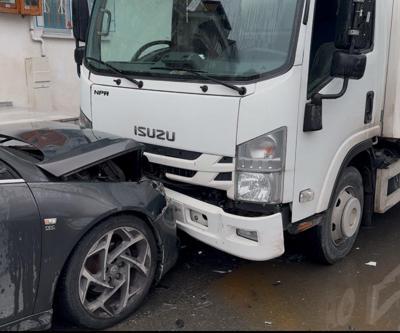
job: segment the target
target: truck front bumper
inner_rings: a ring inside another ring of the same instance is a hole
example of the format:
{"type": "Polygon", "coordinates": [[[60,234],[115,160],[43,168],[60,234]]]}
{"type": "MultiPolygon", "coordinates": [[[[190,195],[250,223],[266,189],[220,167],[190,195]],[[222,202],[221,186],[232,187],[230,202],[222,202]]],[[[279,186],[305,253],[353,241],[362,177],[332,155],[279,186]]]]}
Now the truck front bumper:
{"type": "Polygon", "coordinates": [[[284,252],[284,238],[282,214],[252,218],[228,214],[218,207],[168,189],[166,189],[166,193],[171,202],[174,212],[174,218],[179,228],[191,236],[211,246],[233,255],[249,260],[260,261],[269,260],[281,256],[284,252]],[[250,240],[242,237],[237,234],[238,229],[257,233],[257,241],[250,240]],[[192,216],[201,216],[202,224],[193,220],[192,216]]]}

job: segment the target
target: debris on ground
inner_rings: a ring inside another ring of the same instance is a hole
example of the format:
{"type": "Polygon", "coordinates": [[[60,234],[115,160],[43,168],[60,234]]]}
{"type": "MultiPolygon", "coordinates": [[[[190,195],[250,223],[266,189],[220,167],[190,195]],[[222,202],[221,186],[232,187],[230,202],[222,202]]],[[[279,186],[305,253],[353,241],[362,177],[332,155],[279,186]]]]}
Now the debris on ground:
{"type": "Polygon", "coordinates": [[[272,324],[273,323],[269,321],[265,321],[265,325],[271,326],[272,324]]]}
{"type": "Polygon", "coordinates": [[[176,327],[181,329],[184,328],[185,324],[183,320],[181,319],[177,319],[175,323],[176,327]]]}
{"type": "Polygon", "coordinates": [[[371,261],[367,263],[364,265],[375,267],[377,266],[377,263],[373,261],[371,261]]]}
{"type": "Polygon", "coordinates": [[[204,309],[209,307],[213,305],[214,304],[210,301],[204,301],[206,302],[201,302],[197,304],[197,306],[193,309],[197,311],[198,310],[204,309]]]}
{"type": "Polygon", "coordinates": [[[277,286],[281,285],[281,281],[277,280],[279,281],[277,281],[272,284],[273,286],[277,286]]]}
{"type": "Polygon", "coordinates": [[[232,270],[222,271],[224,270],[213,270],[214,273],[221,274],[227,274],[232,272],[232,270]]]}

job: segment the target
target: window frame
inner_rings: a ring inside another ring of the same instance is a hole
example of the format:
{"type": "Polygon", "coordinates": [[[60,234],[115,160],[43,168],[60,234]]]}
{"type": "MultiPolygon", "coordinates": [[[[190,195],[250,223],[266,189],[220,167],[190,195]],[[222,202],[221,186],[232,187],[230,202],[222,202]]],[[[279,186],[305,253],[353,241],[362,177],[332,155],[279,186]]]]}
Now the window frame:
{"type": "Polygon", "coordinates": [[[13,178],[6,179],[2,179],[1,176],[1,172],[0,175],[0,184],[13,183],[17,183],[25,182],[19,175],[14,168],[13,168],[7,163],[3,160],[0,159],[0,168],[4,166],[6,169],[8,173],[10,173],[13,178]]]}
{"type": "Polygon", "coordinates": [[[38,2],[37,6],[28,6],[25,4],[25,0],[15,0],[15,5],[5,4],[7,3],[1,3],[0,6],[0,13],[5,13],[21,15],[26,16],[36,16],[41,14],[42,12],[42,8],[43,0],[37,0],[38,2]]]}
{"type": "MultiPolygon", "coordinates": [[[[252,84],[268,80],[285,74],[291,70],[295,63],[297,51],[298,50],[299,38],[301,27],[304,17],[304,11],[307,0],[298,0],[296,11],[296,15],[294,19],[288,55],[285,63],[280,67],[274,70],[249,77],[215,77],[233,84],[252,84]]],[[[175,82],[204,83],[204,80],[189,75],[181,78],[181,77],[165,74],[158,73],[154,75],[148,73],[144,75],[140,73],[133,73],[128,75],[133,75],[136,79],[175,82]]],[[[86,59],[88,48],[86,48],[85,53],[84,65],[93,74],[101,76],[114,77],[119,77],[111,71],[97,68],[89,63],[86,59]]],[[[91,21],[88,31],[88,37],[91,30],[95,24],[91,21]]],[[[99,47],[98,45],[91,47],[99,47]]]]}
{"type": "MultiPolygon", "coordinates": [[[[37,30],[41,30],[42,32],[42,36],[45,38],[53,38],[70,39],[74,39],[72,27],[71,25],[71,28],[58,28],[46,27],[45,25],[44,12],[44,5],[42,9],[41,15],[35,17],[34,21],[35,29],[37,30]]],[[[72,0],[68,0],[69,2],[69,11],[68,20],[69,18],[72,24],[72,0]]]]}
{"type": "MultiPolygon", "coordinates": [[[[308,79],[307,82],[307,98],[309,101],[312,97],[312,96],[318,93],[324,88],[332,82],[335,78],[329,75],[320,82],[312,91],[308,91],[309,83],[308,79]]],[[[369,48],[365,49],[357,49],[357,51],[361,54],[368,54],[374,51],[375,47],[376,24],[376,0],[375,3],[375,11],[373,19],[374,20],[371,38],[372,38],[371,45],[369,48]]],[[[315,17],[316,5],[314,8],[313,22],[312,35],[310,49],[311,51],[312,40],[313,42],[313,36],[315,25],[314,27],[315,21],[315,17]]],[[[308,78],[309,80],[310,70],[312,68],[309,68],[308,73],[308,78]]],[[[309,58],[309,65],[311,62],[311,58],[309,58]]],[[[341,49],[336,49],[337,51],[341,49]]],[[[319,0],[317,1],[321,1],[323,0],[319,0]]]]}
{"type": "Polygon", "coordinates": [[[0,13],[18,14],[20,10],[20,2],[19,0],[15,0],[15,5],[8,4],[4,3],[0,3],[0,13]]]}
{"type": "Polygon", "coordinates": [[[43,0],[36,0],[38,1],[38,5],[36,6],[28,6],[25,4],[25,0],[18,0],[16,1],[20,1],[20,13],[21,15],[30,16],[36,16],[41,14],[42,12],[42,10],[43,0]]]}

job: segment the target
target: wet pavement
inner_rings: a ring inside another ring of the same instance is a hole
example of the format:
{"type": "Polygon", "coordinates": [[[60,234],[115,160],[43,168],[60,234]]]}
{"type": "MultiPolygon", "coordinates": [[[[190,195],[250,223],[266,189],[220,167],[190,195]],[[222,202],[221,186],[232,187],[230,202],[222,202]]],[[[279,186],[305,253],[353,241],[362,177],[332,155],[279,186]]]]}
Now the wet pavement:
{"type": "Polygon", "coordinates": [[[289,241],[287,245],[287,253],[282,257],[269,262],[249,262],[228,255],[185,237],[183,241],[180,260],[177,265],[152,292],[140,310],[128,320],[112,329],[117,330],[315,330],[400,330],[400,207],[396,207],[384,215],[375,215],[374,226],[362,229],[355,249],[347,259],[333,266],[321,266],[310,260],[305,242],[301,240],[289,241]]]}

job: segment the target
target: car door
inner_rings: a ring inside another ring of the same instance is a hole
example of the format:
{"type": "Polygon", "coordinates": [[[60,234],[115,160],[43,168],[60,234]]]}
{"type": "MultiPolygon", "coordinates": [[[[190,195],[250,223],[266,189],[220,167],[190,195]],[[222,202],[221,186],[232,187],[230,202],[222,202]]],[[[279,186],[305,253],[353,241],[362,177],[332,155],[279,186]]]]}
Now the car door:
{"type": "Polygon", "coordinates": [[[307,36],[307,50],[305,57],[310,63],[305,69],[302,91],[305,97],[299,119],[296,159],[296,178],[294,186],[293,217],[293,222],[301,220],[327,209],[337,175],[346,156],[352,148],[373,137],[380,135],[381,113],[383,109],[388,47],[392,1],[376,1],[376,12],[369,19],[375,18],[374,33],[369,38],[370,48],[358,50],[367,56],[367,67],[364,77],[360,80],[350,80],[348,89],[344,96],[336,99],[323,100],[322,107],[323,128],[319,131],[309,132],[303,131],[304,119],[304,107],[312,93],[331,94],[338,94],[344,84],[342,79],[330,77],[330,68],[335,48],[337,20],[337,0],[315,0],[315,9],[313,24],[309,24],[307,36]],[[299,201],[302,191],[310,189],[314,194],[313,199],[304,203],[299,201]]]}
{"type": "Polygon", "coordinates": [[[0,327],[30,315],[33,313],[39,277],[40,261],[40,220],[38,210],[32,194],[28,186],[9,165],[0,159],[0,327]]]}

